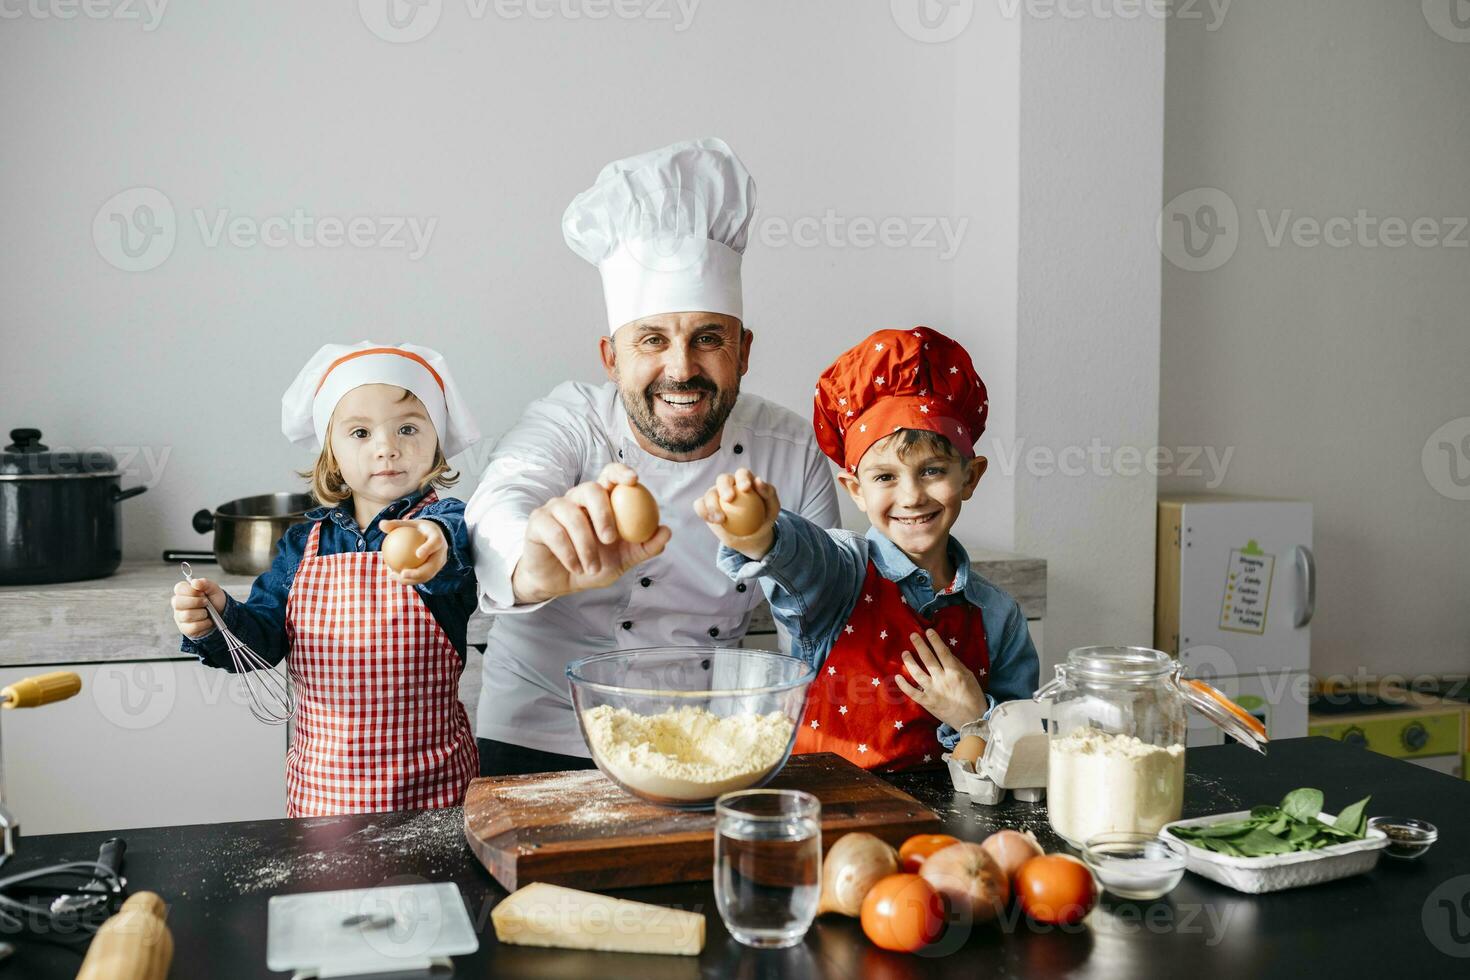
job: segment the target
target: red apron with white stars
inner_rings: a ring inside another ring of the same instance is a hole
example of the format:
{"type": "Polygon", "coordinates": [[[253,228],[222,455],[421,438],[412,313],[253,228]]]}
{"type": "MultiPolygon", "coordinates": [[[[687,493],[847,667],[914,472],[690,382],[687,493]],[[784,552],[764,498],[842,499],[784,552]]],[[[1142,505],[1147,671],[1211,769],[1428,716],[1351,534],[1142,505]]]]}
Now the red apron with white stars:
{"type": "MultiPolygon", "coordinates": [[[[457,689],[464,662],[416,590],[391,580],[377,551],[319,555],[320,521],[312,529],[287,600],[288,667],[298,703],[287,760],[287,816],[296,817],[457,806],[478,767],[477,747],[457,689]]],[[[400,519],[408,519],[437,497],[432,491],[400,519]]]]}
{"type": "Polygon", "coordinates": [[[869,560],[861,596],[811,686],[806,711],[793,752],[799,753],[834,752],[865,769],[898,770],[937,763],[943,750],[935,735],[940,721],[904,693],[893,680],[901,672],[909,681],[900,653],[911,649],[910,634],[934,628],[950,647],[952,653],[985,684],[990,661],[981,609],[967,602],[941,607],[932,619],[922,617],[904,601],[898,584],[883,577],[869,560]]]}

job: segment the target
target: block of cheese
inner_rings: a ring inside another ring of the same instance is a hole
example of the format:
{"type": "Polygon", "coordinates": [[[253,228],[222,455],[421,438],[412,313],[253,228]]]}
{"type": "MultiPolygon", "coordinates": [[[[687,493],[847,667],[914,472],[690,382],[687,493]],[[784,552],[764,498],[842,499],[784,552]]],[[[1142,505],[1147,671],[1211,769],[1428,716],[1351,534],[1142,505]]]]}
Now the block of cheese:
{"type": "Polygon", "coordinates": [[[493,908],[491,916],[499,942],[514,944],[605,951],[698,956],[704,945],[706,924],[703,915],[586,892],[536,881],[515,891],[493,908]]]}

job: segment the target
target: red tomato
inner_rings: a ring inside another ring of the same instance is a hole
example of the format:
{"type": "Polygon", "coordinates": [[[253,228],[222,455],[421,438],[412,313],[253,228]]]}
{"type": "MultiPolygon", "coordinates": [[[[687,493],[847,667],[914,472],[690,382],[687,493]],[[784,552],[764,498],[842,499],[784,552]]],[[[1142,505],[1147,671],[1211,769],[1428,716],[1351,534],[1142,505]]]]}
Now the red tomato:
{"type": "Polygon", "coordinates": [[[883,877],[870,889],[861,906],[861,922],[863,930],[870,940],[881,948],[899,952],[914,952],[938,939],[944,927],[944,904],[939,892],[918,875],[901,873],[883,877]]]}
{"type": "Polygon", "coordinates": [[[906,873],[917,874],[925,861],[930,855],[952,844],[959,842],[957,838],[943,834],[924,834],[911,837],[904,842],[899,851],[900,864],[906,873]]]}
{"type": "Polygon", "coordinates": [[[1036,922],[1065,925],[1080,922],[1096,903],[1097,891],[1090,870],[1079,861],[1066,855],[1055,854],[1033,857],[1022,864],[1015,878],[1015,893],[1024,912],[1036,922]]]}

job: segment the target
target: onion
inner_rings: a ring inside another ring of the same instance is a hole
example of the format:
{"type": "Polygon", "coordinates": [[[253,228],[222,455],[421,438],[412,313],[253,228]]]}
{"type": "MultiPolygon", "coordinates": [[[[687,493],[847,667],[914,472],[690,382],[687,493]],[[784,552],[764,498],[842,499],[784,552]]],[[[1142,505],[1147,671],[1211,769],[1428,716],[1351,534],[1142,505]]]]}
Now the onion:
{"type": "Polygon", "coordinates": [[[1008,881],[1013,881],[1021,865],[1031,858],[1043,854],[1044,850],[1031,832],[1023,833],[1010,829],[994,832],[980,845],[996,862],[1005,874],[1008,881]]]}
{"type": "Polygon", "coordinates": [[[952,915],[969,916],[971,922],[980,923],[995,919],[1003,912],[1010,896],[1010,877],[981,845],[961,841],[932,854],[920,868],[920,875],[944,897],[952,915]]]}
{"type": "Polygon", "coordinates": [[[824,860],[822,884],[817,913],[835,912],[855,918],[860,914],[864,898],[876,882],[899,871],[898,857],[894,848],[871,834],[858,832],[843,835],[830,848],[824,860]]]}

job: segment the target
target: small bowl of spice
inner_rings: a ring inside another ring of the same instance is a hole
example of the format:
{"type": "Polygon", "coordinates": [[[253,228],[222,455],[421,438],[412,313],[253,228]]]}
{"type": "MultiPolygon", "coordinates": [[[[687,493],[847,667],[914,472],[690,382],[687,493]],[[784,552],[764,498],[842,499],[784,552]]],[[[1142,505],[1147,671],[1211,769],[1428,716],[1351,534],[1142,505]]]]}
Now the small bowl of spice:
{"type": "Polygon", "coordinates": [[[1368,826],[1382,831],[1389,839],[1385,852],[1390,857],[1407,860],[1415,859],[1424,854],[1437,839],[1437,829],[1433,824],[1413,818],[1378,816],[1368,820],[1368,826]]]}

